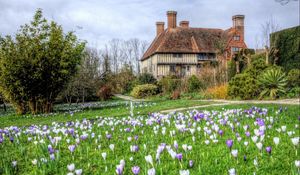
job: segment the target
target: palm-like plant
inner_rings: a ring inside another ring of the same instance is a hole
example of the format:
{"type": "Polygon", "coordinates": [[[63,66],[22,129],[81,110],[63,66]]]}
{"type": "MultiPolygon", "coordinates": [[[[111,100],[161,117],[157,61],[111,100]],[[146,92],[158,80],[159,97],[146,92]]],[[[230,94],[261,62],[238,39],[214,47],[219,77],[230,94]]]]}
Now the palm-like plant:
{"type": "Polygon", "coordinates": [[[266,70],[262,73],[258,80],[259,85],[262,87],[262,91],[260,94],[260,98],[261,98],[267,95],[273,99],[277,98],[281,94],[285,94],[286,92],[287,78],[284,72],[282,72],[282,70],[274,68],[266,70]]]}

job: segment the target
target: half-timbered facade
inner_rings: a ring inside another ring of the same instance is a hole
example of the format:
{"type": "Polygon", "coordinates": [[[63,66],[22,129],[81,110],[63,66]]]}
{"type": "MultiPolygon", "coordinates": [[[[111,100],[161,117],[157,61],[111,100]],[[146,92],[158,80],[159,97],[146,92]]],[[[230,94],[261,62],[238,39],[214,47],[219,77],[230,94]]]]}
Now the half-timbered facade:
{"type": "Polygon", "coordinates": [[[233,55],[241,49],[247,47],[244,41],[244,15],[239,15],[233,16],[233,27],[226,30],[219,29],[197,28],[190,27],[188,21],[181,21],[179,26],[177,26],[176,17],[178,12],[172,11],[167,11],[168,25],[165,30],[164,22],[156,22],[156,37],[143,56],[141,60],[141,73],[151,73],[157,78],[169,75],[174,75],[183,77],[197,74],[200,70],[203,63],[216,60],[219,56],[221,43],[224,42],[224,46],[225,52],[222,56],[223,59],[231,59],[233,55]]]}

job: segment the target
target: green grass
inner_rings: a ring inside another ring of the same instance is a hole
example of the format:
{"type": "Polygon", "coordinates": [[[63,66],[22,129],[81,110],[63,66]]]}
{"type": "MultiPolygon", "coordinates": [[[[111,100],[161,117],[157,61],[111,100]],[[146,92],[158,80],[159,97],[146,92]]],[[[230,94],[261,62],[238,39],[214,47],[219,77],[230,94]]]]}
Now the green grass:
{"type": "MultiPolygon", "coordinates": [[[[108,107],[110,108],[105,107],[88,109],[84,109],[83,111],[75,113],[71,116],[67,109],[68,105],[64,105],[64,108],[60,105],[55,106],[57,113],[53,115],[46,116],[42,115],[43,116],[36,115],[36,116],[28,114],[29,115],[22,115],[22,116],[14,114],[11,109],[7,115],[0,116],[0,128],[8,126],[19,126],[39,124],[43,125],[46,124],[51,124],[53,121],[58,122],[63,122],[76,120],[89,119],[96,118],[96,116],[108,116],[119,117],[126,116],[130,115],[129,105],[124,105],[125,101],[114,99],[116,100],[105,102],[100,102],[104,104],[108,103],[121,103],[114,106],[108,107]]],[[[134,113],[137,114],[144,115],[153,112],[158,112],[162,110],[173,109],[175,108],[186,107],[204,105],[209,104],[209,102],[194,101],[188,100],[167,100],[169,101],[161,100],[155,100],[157,101],[145,102],[145,104],[153,104],[155,105],[150,105],[139,108],[134,108],[134,113]]]]}

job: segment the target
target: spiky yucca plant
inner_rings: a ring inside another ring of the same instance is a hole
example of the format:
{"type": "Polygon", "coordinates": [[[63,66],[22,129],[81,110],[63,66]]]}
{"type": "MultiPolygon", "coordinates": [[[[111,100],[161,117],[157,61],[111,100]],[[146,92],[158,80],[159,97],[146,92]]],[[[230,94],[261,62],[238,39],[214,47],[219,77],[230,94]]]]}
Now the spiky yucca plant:
{"type": "Polygon", "coordinates": [[[260,98],[264,97],[268,95],[270,98],[274,99],[279,97],[279,95],[287,93],[286,92],[287,78],[284,72],[280,69],[276,68],[271,68],[273,69],[268,69],[262,73],[258,80],[258,82],[261,88],[262,88],[262,92],[260,94],[260,98]]]}

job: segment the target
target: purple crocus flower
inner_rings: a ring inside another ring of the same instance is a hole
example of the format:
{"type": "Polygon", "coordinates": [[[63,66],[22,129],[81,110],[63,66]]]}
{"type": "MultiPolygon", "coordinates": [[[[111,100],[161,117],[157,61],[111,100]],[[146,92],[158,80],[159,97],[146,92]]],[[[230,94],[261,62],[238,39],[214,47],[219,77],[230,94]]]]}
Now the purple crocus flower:
{"type": "Polygon", "coordinates": [[[226,141],[226,143],[227,147],[231,149],[231,148],[233,144],[233,140],[229,139],[226,141]]]}
{"type": "Polygon", "coordinates": [[[118,165],[116,169],[116,173],[119,175],[122,175],[123,173],[123,168],[125,168],[121,165],[118,165]]]}
{"type": "Polygon", "coordinates": [[[135,135],[134,138],[136,140],[138,140],[139,137],[137,136],[139,135],[135,135]]]}
{"type": "Polygon", "coordinates": [[[14,137],[12,136],[11,135],[10,140],[13,144],[14,140],[14,137]]]}
{"type": "Polygon", "coordinates": [[[270,155],[272,150],[271,146],[267,146],[269,147],[266,147],[266,150],[270,155]]]}
{"type": "Polygon", "coordinates": [[[106,138],[110,140],[112,137],[112,135],[110,134],[106,134],[106,138]]]}
{"type": "Polygon", "coordinates": [[[250,137],[250,135],[251,135],[249,131],[248,131],[244,134],[248,137],[250,137]]]}
{"type": "Polygon", "coordinates": [[[52,154],[56,151],[51,147],[52,146],[48,147],[48,150],[49,154],[52,154]]]}
{"type": "Polygon", "coordinates": [[[259,130],[259,135],[262,136],[264,135],[264,130],[259,130]]]}
{"type": "Polygon", "coordinates": [[[50,154],[50,158],[51,160],[55,160],[55,155],[54,154],[50,154]]]}
{"type": "Polygon", "coordinates": [[[189,162],[189,167],[192,168],[194,163],[191,159],[189,162]]]}
{"type": "Polygon", "coordinates": [[[138,166],[133,166],[135,167],[131,167],[133,168],[131,169],[134,175],[138,175],[140,172],[140,167],[138,166]]]}
{"type": "Polygon", "coordinates": [[[183,156],[182,153],[178,153],[180,154],[176,154],[176,158],[180,161],[181,161],[183,156]]]}
{"type": "Polygon", "coordinates": [[[178,142],[174,143],[174,147],[177,151],[178,147],[178,143],[176,143],[178,142]]]}
{"type": "Polygon", "coordinates": [[[3,138],[0,138],[0,144],[3,143],[3,138]]]}
{"type": "Polygon", "coordinates": [[[221,137],[224,133],[223,130],[219,130],[218,132],[220,136],[221,134],[221,137]]]}
{"type": "Polygon", "coordinates": [[[73,145],[69,145],[68,148],[72,154],[75,150],[75,147],[77,146],[73,145]]]}
{"type": "Polygon", "coordinates": [[[88,135],[84,134],[86,135],[81,135],[80,138],[82,140],[86,140],[88,137],[88,135]]]}
{"type": "Polygon", "coordinates": [[[265,124],[263,119],[259,118],[257,118],[256,121],[259,126],[264,126],[265,124]]]}
{"type": "Polygon", "coordinates": [[[245,154],[244,157],[244,161],[247,161],[247,158],[245,154]]]}

